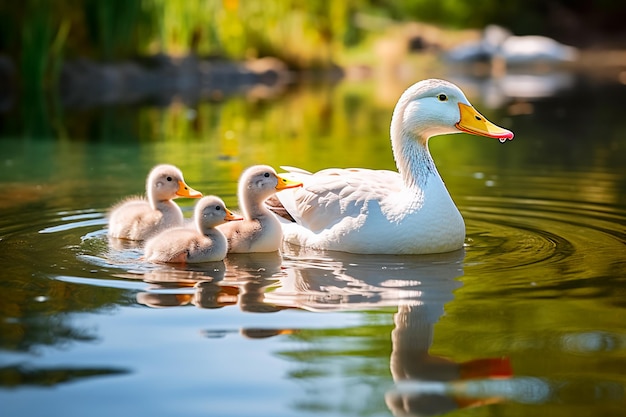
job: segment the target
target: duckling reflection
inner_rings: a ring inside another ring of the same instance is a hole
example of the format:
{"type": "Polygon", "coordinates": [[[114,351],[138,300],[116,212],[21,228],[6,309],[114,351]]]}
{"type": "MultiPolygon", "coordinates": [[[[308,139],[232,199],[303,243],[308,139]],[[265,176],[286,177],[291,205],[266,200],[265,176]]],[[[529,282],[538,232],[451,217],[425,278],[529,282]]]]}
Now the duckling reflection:
{"type": "Polygon", "coordinates": [[[228,306],[236,305],[238,301],[239,290],[237,287],[221,285],[217,282],[211,281],[204,281],[196,284],[192,302],[196,307],[206,309],[216,309],[228,306]]]}
{"type": "MultiPolygon", "coordinates": [[[[237,304],[242,311],[267,313],[282,310],[283,308],[266,303],[264,297],[266,290],[277,283],[277,274],[281,274],[282,257],[278,251],[266,253],[231,254],[223,261],[200,265],[186,265],[185,270],[172,268],[156,269],[141,275],[144,281],[151,284],[150,291],[138,293],[136,297],[139,303],[153,307],[172,307],[192,304],[199,308],[214,309],[237,304]]],[[[260,334],[257,329],[251,329],[250,335],[260,334]]],[[[284,334],[281,329],[275,334],[284,334]]],[[[241,333],[247,335],[245,328],[241,333]]]]}
{"type": "Polygon", "coordinates": [[[280,335],[284,335],[296,333],[298,331],[291,329],[277,329],[255,328],[245,328],[240,330],[240,334],[245,337],[251,339],[262,339],[276,336],[280,335]]]}
{"type": "Polygon", "coordinates": [[[136,295],[136,299],[138,303],[152,308],[157,308],[178,307],[188,305],[191,301],[193,294],[179,294],[163,293],[141,292],[136,295]]]}
{"type": "Polygon", "coordinates": [[[239,306],[242,311],[264,313],[275,312],[283,309],[283,307],[276,306],[270,303],[266,303],[265,294],[268,288],[276,285],[280,273],[281,275],[282,258],[279,252],[258,253],[245,253],[229,254],[224,261],[228,272],[223,281],[223,285],[236,286],[239,290],[239,306]]]}
{"type": "Polygon", "coordinates": [[[177,307],[192,304],[204,308],[217,308],[236,303],[236,294],[233,298],[231,289],[222,289],[217,283],[223,279],[225,271],[223,262],[211,263],[211,268],[204,270],[180,270],[172,268],[153,270],[142,275],[142,280],[150,284],[149,291],[137,293],[136,298],[138,303],[154,308],[177,307]]]}
{"type": "Polygon", "coordinates": [[[152,288],[157,289],[162,288],[193,287],[202,282],[213,282],[220,281],[224,278],[225,272],[225,266],[223,262],[219,261],[203,265],[208,267],[205,269],[179,269],[173,268],[157,269],[144,273],[142,279],[146,282],[152,284],[152,288]]]}
{"type": "MultiPolygon", "coordinates": [[[[424,256],[369,256],[334,253],[326,259],[327,253],[306,251],[300,248],[291,247],[285,251],[287,272],[279,288],[266,294],[266,301],[280,306],[317,311],[369,310],[397,305],[398,310],[394,317],[394,328],[391,334],[392,352],[389,361],[394,383],[401,385],[407,382],[441,385],[471,379],[485,379],[510,377],[512,373],[508,358],[483,358],[461,363],[446,358],[433,355],[429,351],[433,341],[435,325],[444,313],[444,305],[454,299],[453,292],[463,284],[458,279],[463,273],[464,251],[458,251],[453,253],[424,256]]],[[[393,389],[385,393],[385,402],[394,415],[402,416],[435,415],[466,407],[482,405],[501,400],[498,395],[489,396],[482,393],[480,398],[474,398],[468,393],[457,389],[452,396],[446,391],[437,392],[393,389]]]]}
{"type": "MultiPolygon", "coordinates": [[[[224,260],[227,272],[223,280],[219,283],[220,295],[229,294],[233,297],[231,304],[238,304],[242,311],[260,313],[273,313],[281,310],[285,307],[275,306],[265,302],[265,294],[268,289],[275,286],[282,271],[282,256],[277,252],[229,254],[224,260]]],[[[261,339],[295,333],[297,330],[278,328],[242,328],[237,332],[242,336],[249,339],[261,339]]],[[[204,302],[211,300],[216,287],[209,283],[203,283],[196,293],[196,297],[200,297],[204,302]]],[[[221,337],[234,331],[227,329],[211,329],[203,332],[208,338],[221,337]]],[[[200,306],[197,298],[194,304],[200,306]]]]}

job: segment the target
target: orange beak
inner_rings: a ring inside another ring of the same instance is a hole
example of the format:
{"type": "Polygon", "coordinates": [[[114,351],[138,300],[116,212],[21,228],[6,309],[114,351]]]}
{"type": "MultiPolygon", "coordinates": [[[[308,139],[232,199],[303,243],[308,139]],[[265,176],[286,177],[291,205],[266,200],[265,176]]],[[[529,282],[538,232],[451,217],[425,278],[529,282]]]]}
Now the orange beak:
{"type": "Polygon", "coordinates": [[[514,136],[512,132],[496,125],[492,123],[479,113],[471,106],[461,103],[458,104],[460,111],[460,120],[455,125],[457,129],[470,134],[489,137],[498,139],[503,142],[506,140],[512,140],[514,136]]]}
{"type": "Polygon", "coordinates": [[[224,220],[229,221],[235,221],[244,220],[244,218],[235,214],[229,210],[227,209],[225,209],[226,215],[224,218],[224,220]]]}
{"type": "Polygon", "coordinates": [[[302,182],[294,181],[280,175],[277,175],[278,181],[276,188],[278,191],[291,188],[295,188],[303,186],[302,182]]]}
{"type": "Polygon", "coordinates": [[[202,197],[202,193],[199,192],[195,190],[190,187],[183,181],[179,180],[178,183],[179,183],[179,187],[176,193],[177,196],[183,197],[194,198],[198,198],[202,197]]]}

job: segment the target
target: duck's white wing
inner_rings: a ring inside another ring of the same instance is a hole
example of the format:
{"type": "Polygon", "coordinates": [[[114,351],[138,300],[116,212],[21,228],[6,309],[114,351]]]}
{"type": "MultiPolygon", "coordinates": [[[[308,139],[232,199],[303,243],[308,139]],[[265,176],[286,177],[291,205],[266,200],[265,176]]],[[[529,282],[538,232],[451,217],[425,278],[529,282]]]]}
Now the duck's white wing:
{"type": "Polygon", "coordinates": [[[295,180],[303,182],[303,187],[281,192],[276,195],[284,207],[298,224],[314,232],[330,228],[342,219],[348,217],[355,217],[363,213],[367,208],[369,202],[377,201],[381,207],[386,206],[385,201],[390,195],[400,192],[402,188],[402,181],[400,175],[396,172],[384,170],[354,169],[326,169],[313,174],[296,168],[282,167],[288,171],[288,176],[295,180]]]}

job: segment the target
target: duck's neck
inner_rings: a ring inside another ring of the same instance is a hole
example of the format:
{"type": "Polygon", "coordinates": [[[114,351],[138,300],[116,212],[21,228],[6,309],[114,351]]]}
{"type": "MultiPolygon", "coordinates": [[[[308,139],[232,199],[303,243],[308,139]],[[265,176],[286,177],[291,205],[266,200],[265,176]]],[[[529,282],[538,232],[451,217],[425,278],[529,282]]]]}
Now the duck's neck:
{"type": "Polygon", "coordinates": [[[392,147],[398,170],[403,180],[404,185],[410,189],[423,190],[431,176],[439,176],[433,160],[428,149],[427,140],[410,132],[404,131],[398,132],[394,136],[392,130],[392,147]]]}
{"type": "Polygon", "coordinates": [[[224,235],[222,232],[215,228],[215,226],[211,225],[211,226],[199,224],[197,226],[200,233],[205,236],[213,239],[218,238],[221,236],[223,237],[224,235]]]}
{"type": "Polygon", "coordinates": [[[173,201],[169,199],[163,200],[153,199],[150,195],[148,199],[153,210],[158,210],[163,212],[172,210],[175,211],[179,211],[180,209],[177,204],[173,201]]]}
{"type": "Polygon", "coordinates": [[[240,196],[239,201],[240,199],[242,213],[244,218],[248,220],[257,219],[272,215],[271,211],[264,205],[265,198],[260,199],[256,198],[252,198],[244,192],[240,196]]]}
{"type": "Polygon", "coordinates": [[[210,233],[214,229],[213,225],[209,225],[204,221],[202,213],[196,213],[194,212],[193,220],[196,230],[200,233],[205,236],[210,233]]]}

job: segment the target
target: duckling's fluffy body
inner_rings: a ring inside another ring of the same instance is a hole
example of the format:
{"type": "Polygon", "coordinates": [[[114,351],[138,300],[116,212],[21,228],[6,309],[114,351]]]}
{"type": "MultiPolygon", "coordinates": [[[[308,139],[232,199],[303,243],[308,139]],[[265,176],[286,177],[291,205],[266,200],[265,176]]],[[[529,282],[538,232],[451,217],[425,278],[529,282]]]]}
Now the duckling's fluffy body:
{"type": "Polygon", "coordinates": [[[182,226],[168,229],[155,236],[146,242],[144,257],[147,261],[169,263],[195,263],[220,261],[224,259],[227,253],[228,244],[225,235],[215,227],[226,222],[243,219],[234,215],[225,206],[224,202],[216,196],[207,196],[198,201],[194,210],[194,228],[182,226]]]}
{"type": "Polygon", "coordinates": [[[108,221],[108,235],[113,238],[142,241],[166,229],[182,225],[184,219],[180,207],[171,200],[179,197],[200,198],[202,194],[192,189],[185,183],[182,172],[176,166],[163,164],[153,168],[147,178],[146,185],[146,197],[130,197],[111,208],[108,221]]]}
{"type": "Polygon", "coordinates": [[[272,252],[279,250],[282,243],[282,228],[275,214],[270,211],[264,204],[266,199],[282,189],[300,187],[302,183],[290,181],[277,174],[272,167],[265,165],[257,165],[249,168],[241,175],[238,187],[238,200],[244,218],[243,222],[229,223],[218,227],[227,237],[230,253],[272,252]]]}

